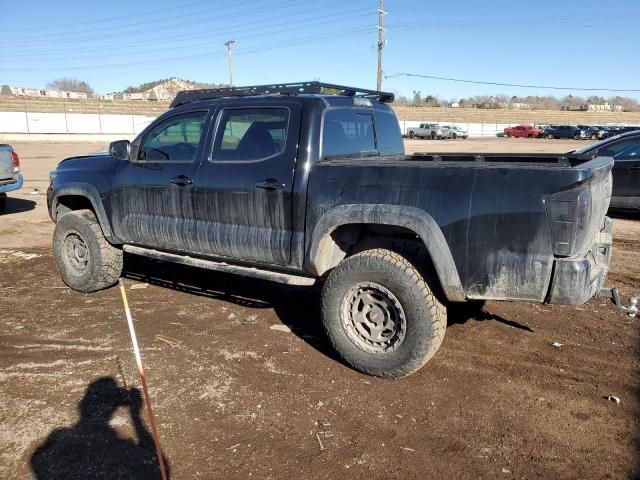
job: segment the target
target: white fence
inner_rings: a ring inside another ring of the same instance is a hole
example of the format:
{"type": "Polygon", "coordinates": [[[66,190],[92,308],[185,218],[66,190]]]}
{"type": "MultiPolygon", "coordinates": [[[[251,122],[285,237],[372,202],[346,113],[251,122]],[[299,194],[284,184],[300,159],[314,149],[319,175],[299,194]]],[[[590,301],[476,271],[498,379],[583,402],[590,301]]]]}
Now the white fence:
{"type": "MultiPolygon", "coordinates": [[[[14,112],[0,112],[0,133],[49,134],[122,134],[135,135],[139,133],[157,117],[136,115],[100,114],[60,113],[14,112]]],[[[470,136],[480,137],[485,136],[494,136],[513,124],[493,124],[446,122],[439,122],[442,124],[459,126],[468,131],[470,136]]],[[[420,126],[421,121],[400,121],[402,132],[406,133],[407,128],[420,126]]]]}
{"type": "Polygon", "coordinates": [[[56,113],[18,112],[0,112],[0,133],[51,134],[123,134],[134,135],[140,133],[155,117],[139,115],[97,114],[56,113]]]}

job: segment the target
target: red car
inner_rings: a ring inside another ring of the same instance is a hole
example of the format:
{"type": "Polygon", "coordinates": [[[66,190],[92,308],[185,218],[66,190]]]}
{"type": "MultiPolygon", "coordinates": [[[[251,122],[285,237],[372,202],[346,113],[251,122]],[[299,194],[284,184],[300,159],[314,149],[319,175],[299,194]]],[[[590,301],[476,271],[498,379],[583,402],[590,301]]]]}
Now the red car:
{"type": "Polygon", "coordinates": [[[530,125],[523,124],[514,127],[504,128],[504,135],[507,137],[535,138],[544,132],[541,129],[535,128],[530,125]]]}

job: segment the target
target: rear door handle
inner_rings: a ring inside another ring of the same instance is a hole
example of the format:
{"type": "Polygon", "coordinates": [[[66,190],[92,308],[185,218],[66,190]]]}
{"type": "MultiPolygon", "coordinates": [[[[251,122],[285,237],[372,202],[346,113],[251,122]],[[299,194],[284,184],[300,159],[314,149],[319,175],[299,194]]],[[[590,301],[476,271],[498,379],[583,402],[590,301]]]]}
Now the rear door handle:
{"type": "Polygon", "coordinates": [[[178,175],[170,180],[170,183],[180,186],[186,186],[192,184],[193,182],[190,178],[184,175],[178,175]]]}
{"type": "Polygon", "coordinates": [[[277,179],[269,178],[255,184],[256,188],[265,190],[270,191],[276,190],[280,190],[285,188],[285,184],[281,183],[277,179]]]}

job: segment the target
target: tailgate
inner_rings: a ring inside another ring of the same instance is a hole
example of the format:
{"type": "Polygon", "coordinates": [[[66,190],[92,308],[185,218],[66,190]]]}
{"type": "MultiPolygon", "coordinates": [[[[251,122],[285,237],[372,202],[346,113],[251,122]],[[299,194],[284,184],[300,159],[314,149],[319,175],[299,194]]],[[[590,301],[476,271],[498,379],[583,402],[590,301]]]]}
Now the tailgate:
{"type": "Polygon", "coordinates": [[[547,198],[547,212],[551,227],[554,245],[555,265],[547,302],[559,304],[581,304],[597,294],[604,285],[611,260],[612,232],[612,222],[606,215],[611,200],[613,159],[609,157],[599,157],[591,161],[574,168],[584,168],[584,179],[579,187],[552,195],[547,198]]]}
{"type": "Polygon", "coordinates": [[[0,145],[0,184],[11,183],[15,182],[15,177],[13,168],[12,157],[12,148],[8,145],[0,145]]]}
{"type": "Polygon", "coordinates": [[[606,214],[611,199],[612,187],[612,175],[613,159],[609,157],[598,157],[588,162],[572,168],[578,170],[578,182],[565,190],[546,196],[545,201],[546,212],[552,238],[554,255],[558,257],[568,257],[586,254],[600,237],[600,232],[604,229],[606,214]]]}

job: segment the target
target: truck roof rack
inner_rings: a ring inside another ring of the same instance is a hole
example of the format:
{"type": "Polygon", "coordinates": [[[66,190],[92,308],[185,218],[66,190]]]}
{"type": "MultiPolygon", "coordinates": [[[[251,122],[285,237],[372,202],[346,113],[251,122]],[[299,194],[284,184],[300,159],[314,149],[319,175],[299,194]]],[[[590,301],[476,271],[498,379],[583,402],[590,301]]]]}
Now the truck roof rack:
{"type": "Polygon", "coordinates": [[[317,81],[310,82],[286,83],[281,84],[265,85],[188,90],[178,92],[170,107],[172,108],[192,102],[232,97],[240,97],[275,94],[284,95],[311,94],[330,94],[373,99],[387,104],[394,100],[394,94],[390,93],[325,83],[317,81]]]}

